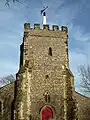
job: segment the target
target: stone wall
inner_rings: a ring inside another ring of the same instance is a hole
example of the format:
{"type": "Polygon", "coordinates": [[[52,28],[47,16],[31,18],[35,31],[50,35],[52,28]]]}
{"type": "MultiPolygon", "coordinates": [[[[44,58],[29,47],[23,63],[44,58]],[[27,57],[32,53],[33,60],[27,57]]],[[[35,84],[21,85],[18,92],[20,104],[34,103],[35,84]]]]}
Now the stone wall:
{"type": "MultiPolygon", "coordinates": [[[[0,112],[0,120],[11,120],[11,104],[14,98],[14,83],[10,83],[12,84],[9,84],[1,88],[0,89],[0,100],[2,103],[2,116],[0,112]]],[[[76,97],[76,99],[78,103],[78,114],[79,120],[90,120],[90,98],[89,98],[78,93],[74,91],[74,93],[73,93],[76,97]]]]}
{"type": "Polygon", "coordinates": [[[14,83],[10,83],[12,84],[9,84],[1,88],[0,89],[0,95],[1,107],[0,116],[0,120],[10,120],[11,118],[11,104],[14,98],[14,83]]]}
{"type": "Polygon", "coordinates": [[[67,40],[68,38],[67,33],[67,29],[64,27],[63,26],[61,31],[57,28],[59,27],[53,26],[53,30],[49,30],[49,26],[48,25],[44,26],[43,30],[42,30],[38,27],[37,29],[37,25],[34,25],[34,29],[31,29],[29,25],[26,24],[25,26],[23,44],[24,42],[23,59],[23,63],[17,76],[17,80],[15,86],[16,91],[18,91],[15,97],[15,103],[14,108],[15,120],[18,119],[26,119],[26,120],[30,119],[30,115],[32,118],[33,119],[40,119],[40,109],[44,106],[46,105],[51,106],[55,109],[54,114],[55,115],[54,118],[59,119],[64,119],[64,106],[65,108],[64,101],[64,94],[66,94],[65,89],[64,83],[66,78],[66,75],[64,78],[64,74],[66,69],[63,69],[62,66],[64,65],[68,67],[67,40]],[[48,92],[50,97],[50,101],[48,102],[45,101],[45,96],[43,95],[48,92]],[[22,71],[21,73],[22,69],[24,69],[23,72],[22,71]],[[28,66],[27,64],[28,61],[28,66]]]}
{"type": "Polygon", "coordinates": [[[85,96],[80,94],[81,93],[75,92],[74,93],[74,94],[76,97],[78,104],[78,114],[79,120],[90,120],[90,98],[89,98],[85,96]]]}
{"type": "Polygon", "coordinates": [[[0,98],[2,110],[0,113],[1,120],[10,120],[11,118],[11,109],[13,114],[12,116],[12,120],[40,120],[42,116],[42,111],[43,111],[45,107],[47,107],[51,109],[53,113],[53,118],[56,120],[77,120],[77,106],[76,101],[78,101],[78,105],[79,115],[80,120],[89,120],[89,115],[87,110],[86,112],[87,106],[88,108],[87,104],[83,104],[86,100],[89,105],[89,100],[77,94],[73,94],[74,88],[74,77],[72,73],[70,72],[68,64],[69,63],[68,56],[68,32],[67,27],[62,26],[61,30],[60,31],[58,26],[53,26],[53,30],[49,30],[49,26],[44,24],[43,29],[40,29],[40,25],[38,24],[34,24],[34,28],[30,28],[30,24],[26,23],[24,26],[24,35],[23,42],[21,46],[21,51],[20,68],[16,76],[17,80],[15,82],[8,85],[0,89],[0,98]],[[86,116],[82,113],[87,112],[86,116]],[[83,109],[82,105],[86,105],[83,109]]]}

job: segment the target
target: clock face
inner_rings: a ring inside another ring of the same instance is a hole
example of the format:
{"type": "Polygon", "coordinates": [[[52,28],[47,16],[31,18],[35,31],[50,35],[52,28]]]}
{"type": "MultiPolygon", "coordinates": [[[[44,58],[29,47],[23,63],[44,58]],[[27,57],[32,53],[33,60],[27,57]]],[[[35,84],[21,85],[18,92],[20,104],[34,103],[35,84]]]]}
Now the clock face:
{"type": "Polygon", "coordinates": [[[53,118],[53,113],[51,108],[46,106],[42,111],[41,116],[42,114],[42,120],[48,120],[53,118]]]}

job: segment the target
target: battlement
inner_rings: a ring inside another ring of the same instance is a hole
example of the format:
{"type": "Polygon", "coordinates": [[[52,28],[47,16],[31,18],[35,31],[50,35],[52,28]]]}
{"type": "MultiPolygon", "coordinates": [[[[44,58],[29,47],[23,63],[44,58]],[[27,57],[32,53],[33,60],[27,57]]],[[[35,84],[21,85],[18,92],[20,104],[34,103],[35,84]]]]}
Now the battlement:
{"type": "Polygon", "coordinates": [[[25,23],[24,26],[24,31],[31,30],[29,29],[35,30],[39,30],[52,31],[61,31],[67,33],[68,33],[68,28],[66,26],[62,26],[60,29],[58,25],[52,25],[52,29],[51,30],[49,25],[43,25],[43,28],[41,30],[40,25],[41,24],[34,24],[34,28],[32,28],[30,27],[30,23],[25,23]]]}

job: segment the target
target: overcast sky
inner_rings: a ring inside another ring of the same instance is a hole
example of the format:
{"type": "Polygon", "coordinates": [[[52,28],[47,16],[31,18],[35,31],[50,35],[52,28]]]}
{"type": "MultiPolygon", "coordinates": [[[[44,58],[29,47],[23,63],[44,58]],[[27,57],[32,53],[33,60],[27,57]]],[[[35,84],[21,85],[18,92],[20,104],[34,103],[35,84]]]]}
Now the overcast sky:
{"type": "MultiPolygon", "coordinates": [[[[14,3],[10,2],[10,8],[6,6],[5,5],[6,0],[0,0],[0,75],[1,77],[6,76],[10,74],[14,74],[18,71],[19,65],[19,45],[21,44],[23,35],[23,26],[25,22],[30,22],[32,27],[34,23],[42,23],[42,18],[40,14],[40,11],[43,7],[48,5],[47,16],[47,24],[51,25],[56,24],[60,26],[60,27],[63,25],[67,26],[69,30],[69,58],[70,68],[74,75],[75,75],[75,82],[77,91],[78,89],[78,85],[79,81],[77,69],[79,65],[90,63],[89,59],[90,57],[90,53],[89,55],[90,49],[90,4],[90,0],[22,0],[20,1],[24,4],[16,3],[14,3]]],[[[13,0],[9,0],[11,1],[13,0]]]]}

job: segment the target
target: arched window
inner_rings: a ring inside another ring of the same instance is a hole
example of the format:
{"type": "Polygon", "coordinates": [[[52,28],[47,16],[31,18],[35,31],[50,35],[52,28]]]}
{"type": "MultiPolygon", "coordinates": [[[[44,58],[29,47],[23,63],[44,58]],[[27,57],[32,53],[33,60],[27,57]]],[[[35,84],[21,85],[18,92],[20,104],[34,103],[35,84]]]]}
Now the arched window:
{"type": "Polygon", "coordinates": [[[52,56],[52,49],[53,48],[49,47],[49,55],[52,56]]]}
{"type": "Polygon", "coordinates": [[[45,102],[49,102],[48,103],[50,102],[50,97],[49,92],[45,92],[45,102]]]}
{"type": "Polygon", "coordinates": [[[1,100],[0,102],[0,115],[2,115],[3,111],[3,104],[1,100]]]}
{"type": "Polygon", "coordinates": [[[2,104],[0,100],[0,114],[2,110],[2,104]]]}

